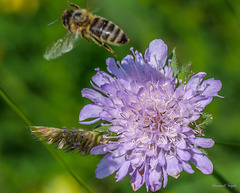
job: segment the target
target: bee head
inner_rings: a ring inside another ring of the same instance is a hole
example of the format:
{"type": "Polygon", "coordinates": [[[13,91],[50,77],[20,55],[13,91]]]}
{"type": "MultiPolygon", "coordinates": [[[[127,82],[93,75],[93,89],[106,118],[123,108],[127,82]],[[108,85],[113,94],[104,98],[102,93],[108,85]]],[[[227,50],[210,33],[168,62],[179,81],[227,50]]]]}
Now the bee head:
{"type": "Polygon", "coordinates": [[[65,10],[62,15],[62,21],[63,25],[67,28],[69,28],[69,21],[72,16],[72,15],[74,11],[72,10],[65,10]]]}
{"type": "Polygon", "coordinates": [[[76,9],[72,15],[72,19],[73,23],[77,26],[87,26],[89,22],[89,18],[88,14],[89,15],[87,10],[83,9],[77,9],[77,11],[76,9]]]}
{"type": "Polygon", "coordinates": [[[79,10],[78,10],[74,12],[73,15],[73,20],[76,21],[82,21],[83,20],[83,16],[84,14],[79,10]]]}

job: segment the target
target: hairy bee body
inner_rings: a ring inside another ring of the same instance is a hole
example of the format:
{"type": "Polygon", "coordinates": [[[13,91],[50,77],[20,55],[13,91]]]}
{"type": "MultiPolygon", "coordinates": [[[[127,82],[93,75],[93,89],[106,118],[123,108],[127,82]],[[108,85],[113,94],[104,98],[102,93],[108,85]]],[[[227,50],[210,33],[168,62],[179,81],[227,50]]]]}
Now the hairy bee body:
{"type": "Polygon", "coordinates": [[[90,38],[96,43],[99,45],[103,46],[109,51],[115,55],[116,55],[114,51],[106,44],[104,42],[114,45],[121,45],[127,43],[129,40],[127,36],[123,30],[114,23],[102,17],[96,16],[97,15],[92,15],[92,13],[85,9],[81,9],[78,5],[69,3],[69,5],[77,9],[75,10],[65,10],[62,16],[62,22],[64,27],[67,28],[70,33],[76,33],[81,35],[81,37],[86,39],[90,38]]]}
{"type": "Polygon", "coordinates": [[[79,34],[83,38],[87,40],[91,39],[100,46],[102,46],[114,55],[116,56],[116,54],[112,48],[108,45],[106,43],[117,46],[128,43],[129,39],[124,31],[114,23],[102,17],[94,15],[86,9],[81,9],[78,5],[74,4],[68,2],[69,6],[75,8],[74,10],[70,9],[66,9],[63,13],[61,18],[63,26],[68,30],[68,33],[63,37],[59,39],[50,46],[46,51],[43,57],[48,60],[54,59],[69,51],[73,49],[75,42],[77,41],[79,34]]]}
{"type": "Polygon", "coordinates": [[[129,41],[126,35],[122,29],[112,22],[107,20],[104,18],[96,16],[96,17],[93,18],[90,28],[89,27],[90,32],[97,36],[101,41],[104,41],[110,44],[117,45],[119,45],[127,43],[129,41]]]}

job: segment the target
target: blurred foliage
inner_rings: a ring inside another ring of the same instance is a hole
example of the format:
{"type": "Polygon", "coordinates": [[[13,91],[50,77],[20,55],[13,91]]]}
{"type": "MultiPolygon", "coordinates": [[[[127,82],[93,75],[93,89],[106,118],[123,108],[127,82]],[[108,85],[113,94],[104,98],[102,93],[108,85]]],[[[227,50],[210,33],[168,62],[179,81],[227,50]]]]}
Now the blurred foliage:
{"type": "MultiPolygon", "coordinates": [[[[206,136],[212,138],[217,142],[240,143],[240,102],[239,98],[240,84],[240,1],[234,0],[134,0],[99,0],[99,10],[97,14],[113,21],[124,29],[130,39],[129,44],[119,47],[113,47],[119,57],[118,60],[122,59],[126,54],[131,54],[128,48],[132,47],[143,53],[153,39],[162,38],[169,47],[169,53],[176,47],[178,64],[187,64],[191,61],[191,67],[196,72],[202,71],[207,72],[207,78],[213,77],[222,81],[223,87],[220,93],[225,99],[215,98],[206,110],[214,116],[213,123],[205,129],[206,136]]],[[[112,55],[104,49],[94,44],[81,39],[78,46],[70,52],[51,62],[44,60],[42,56],[46,47],[67,32],[59,22],[47,28],[47,24],[61,17],[62,11],[68,7],[66,0],[0,0],[0,84],[5,90],[27,115],[35,125],[40,125],[58,127],[79,127],[78,120],[80,109],[90,101],[81,97],[81,90],[85,87],[90,87],[90,79],[95,73],[94,68],[106,69],[105,60],[112,55]]],[[[82,193],[81,188],[66,171],[62,165],[57,162],[41,143],[37,141],[30,133],[25,124],[9,107],[1,98],[0,100],[0,193],[7,193],[82,193]]],[[[128,177],[117,184],[113,175],[105,179],[99,180],[95,178],[94,171],[101,158],[94,156],[81,157],[78,153],[67,153],[59,151],[61,155],[80,177],[97,192],[111,193],[116,192],[133,192],[128,177]]],[[[204,192],[228,192],[225,188],[211,187],[215,184],[219,184],[212,175],[205,176],[196,169],[195,174],[191,175],[184,172],[178,180],[169,177],[169,184],[161,192],[177,193],[204,192]]],[[[239,160],[239,148],[216,145],[207,152],[216,169],[228,179],[230,183],[240,187],[239,173],[240,169],[239,160]]],[[[73,2],[84,7],[84,2],[75,0],[73,2]]],[[[137,192],[146,192],[145,186],[137,192]]]]}

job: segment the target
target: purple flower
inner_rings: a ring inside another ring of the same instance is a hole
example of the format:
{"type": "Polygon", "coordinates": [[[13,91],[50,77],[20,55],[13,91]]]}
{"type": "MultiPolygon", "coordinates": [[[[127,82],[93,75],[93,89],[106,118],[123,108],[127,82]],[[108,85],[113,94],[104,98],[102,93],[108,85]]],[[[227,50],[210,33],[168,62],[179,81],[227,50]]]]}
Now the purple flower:
{"type": "Polygon", "coordinates": [[[221,88],[221,82],[212,78],[202,81],[207,73],[201,72],[191,77],[189,81],[185,84],[173,76],[173,71],[168,60],[168,65],[166,65],[167,55],[167,45],[161,40],[154,40],[150,44],[143,58],[142,54],[135,51],[134,56],[129,55],[124,58],[121,63],[115,61],[111,58],[107,59],[107,69],[110,75],[102,71],[97,70],[96,75],[92,79],[92,85],[95,90],[86,88],[82,90],[83,97],[89,98],[93,103],[85,106],[80,113],[80,123],[85,124],[92,124],[100,120],[104,120],[110,123],[110,131],[116,133],[115,140],[111,141],[107,144],[97,146],[91,149],[91,154],[106,154],[98,165],[96,172],[96,178],[103,178],[115,172],[117,181],[122,180],[128,173],[131,177],[130,180],[133,190],[138,190],[145,182],[147,190],[156,191],[162,187],[166,187],[168,179],[168,175],[178,178],[182,170],[192,174],[194,172],[189,162],[193,163],[202,173],[209,174],[213,171],[213,166],[210,160],[197,148],[209,148],[213,146],[215,142],[211,139],[198,137],[196,131],[190,127],[200,116],[205,106],[211,102],[214,96],[218,96],[218,92],[221,88]],[[89,118],[95,118],[91,121],[81,122],[89,118]]]}

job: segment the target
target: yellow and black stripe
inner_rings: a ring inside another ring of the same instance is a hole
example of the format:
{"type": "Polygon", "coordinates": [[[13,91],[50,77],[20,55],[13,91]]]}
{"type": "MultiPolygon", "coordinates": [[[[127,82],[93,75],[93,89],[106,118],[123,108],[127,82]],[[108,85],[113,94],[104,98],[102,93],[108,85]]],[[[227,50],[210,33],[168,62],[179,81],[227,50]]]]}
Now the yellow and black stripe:
{"type": "Polygon", "coordinates": [[[91,33],[92,33],[99,38],[99,39],[114,45],[119,45],[127,43],[129,40],[128,38],[122,29],[120,29],[117,25],[110,21],[100,17],[96,17],[92,20],[92,24],[91,24],[89,29],[91,33]]]}

